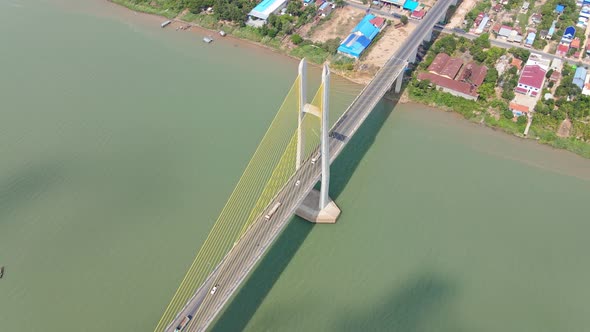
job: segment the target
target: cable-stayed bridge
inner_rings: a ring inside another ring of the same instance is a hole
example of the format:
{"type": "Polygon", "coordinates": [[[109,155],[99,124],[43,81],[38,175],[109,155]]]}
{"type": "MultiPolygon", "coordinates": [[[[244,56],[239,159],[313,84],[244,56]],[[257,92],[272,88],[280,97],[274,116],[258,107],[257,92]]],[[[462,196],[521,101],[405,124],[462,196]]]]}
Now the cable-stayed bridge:
{"type": "Polygon", "coordinates": [[[443,18],[447,10],[457,0],[438,0],[426,17],[410,35],[401,47],[380,70],[332,127],[328,131],[329,99],[329,68],[324,64],[321,85],[311,102],[307,102],[305,61],[300,64],[298,76],[249,163],[208,236],[156,327],[154,332],[191,331],[203,331],[207,329],[242,282],[296,213],[312,222],[334,222],[340,211],[329,198],[329,166],[337,157],[387,91],[395,85],[395,92],[401,91],[403,73],[408,61],[414,63],[418,46],[425,40],[430,40],[434,25],[443,18]],[[311,189],[321,180],[320,192],[311,189]]]}

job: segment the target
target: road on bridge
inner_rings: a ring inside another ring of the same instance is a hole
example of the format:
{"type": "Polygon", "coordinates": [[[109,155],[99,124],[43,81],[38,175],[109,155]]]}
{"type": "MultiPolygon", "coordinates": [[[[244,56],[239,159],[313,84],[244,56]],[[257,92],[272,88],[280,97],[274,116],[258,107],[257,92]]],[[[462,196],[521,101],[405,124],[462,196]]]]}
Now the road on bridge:
{"type": "MultiPolygon", "coordinates": [[[[167,328],[165,332],[172,332],[180,324],[181,320],[190,315],[192,319],[183,331],[203,331],[211,324],[242,282],[289,222],[300,204],[320,178],[321,155],[314,164],[307,159],[274,198],[265,210],[234,245],[213,272],[167,328]],[[269,220],[263,216],[278,202],[282,204],[269,220]],[[214,293],[211,290],[216,286],[214,293]]],[[[423,39],[428,36],[440,15],[431,14],[427,16],[409,36],[401,47],[375,76],[373,80],[367,85],[333,126],[330,133],[330,162],[334,161],[373,109],[399,76],[403,74],[408,58],[412,56],[423,39]]],[[[431,8],[430,13],[445,13],[453,0],[440,0],[431,8]]]]}

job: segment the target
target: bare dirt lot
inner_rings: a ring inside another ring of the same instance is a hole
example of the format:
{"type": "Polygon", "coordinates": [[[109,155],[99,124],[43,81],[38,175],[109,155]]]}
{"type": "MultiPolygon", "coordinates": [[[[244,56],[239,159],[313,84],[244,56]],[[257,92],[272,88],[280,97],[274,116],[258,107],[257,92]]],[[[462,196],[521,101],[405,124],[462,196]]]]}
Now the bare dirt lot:
{"type": "Polygon", "coordinates": [[[342,8],[339,8],[332,12],[332,16],[330,20],[324,23],[311,34],[310,39],[316,42],[324,42],[329,39],[338,38],[344,39],[365,15],[365,11],[350,6],[346,6],[342,8]]]}
{"type": "Polygon", "coordinates": [[[465,15],[474,7],[477,2],[476,0],[463,0],[455,12],[448,25],[449,28],[461,28],[465,15]]]}
{"type": "Polygon", "coordinates": [[[396,28],[392,25],[388,26],[384,32],[382,37],[378,40],[376,44],[372,46],[365,58],[361,61],[363,63],[379,67],[382,67],[391,56],[402,44],[410,33],[415,29],[416,25],[412,24],[409,24],[400,28],[396,28]]]}

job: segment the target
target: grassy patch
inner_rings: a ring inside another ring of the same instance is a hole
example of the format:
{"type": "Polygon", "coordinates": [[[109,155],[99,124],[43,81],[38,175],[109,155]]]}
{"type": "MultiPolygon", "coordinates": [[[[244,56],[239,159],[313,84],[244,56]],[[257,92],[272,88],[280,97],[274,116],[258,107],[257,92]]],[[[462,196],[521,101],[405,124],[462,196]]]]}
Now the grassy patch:
{"type": "Polygon", "coordinates": [[[166,17],[170,19],[176,17],[179,13],[179,11],[170,9],[158,8],[150,6],[148,3],[135,3],[129,0],[111,0],[112,2],[126,7],[132,10],[145,13],[158,15],[166,17]]]}
{"type": "Polygon", "coordinates": [[[289,54],[295,57],[300,58],[306,57],[310,61],[317,64],[321,64],[324,63],[330,54],[325,50],[315,45],[310,44],[294,48],[289,54]]]}

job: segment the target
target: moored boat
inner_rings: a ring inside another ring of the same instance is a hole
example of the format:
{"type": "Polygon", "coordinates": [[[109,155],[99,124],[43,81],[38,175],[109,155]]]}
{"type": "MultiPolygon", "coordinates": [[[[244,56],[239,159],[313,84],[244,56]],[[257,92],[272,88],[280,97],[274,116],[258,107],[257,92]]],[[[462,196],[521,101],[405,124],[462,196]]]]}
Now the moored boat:
{"type": "Polygon", "coordinates": [[[203,40],[205,43],[210,43],[214,40],[212,38],[208,37],[204,37],[203,40]]]}
{"type": "Polygon", "coordinates": [[[226,32],[222,30],[220,30],[219,33],[222,37],[225,37],[226,36],[226,32]]]}
{"type": "Polygon", "coordinates": [[[169,20],[166,21],[162,23],[161,24],[161,28],[163,28],[167,26],[173,22],[169,20]]]}

